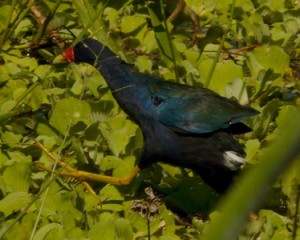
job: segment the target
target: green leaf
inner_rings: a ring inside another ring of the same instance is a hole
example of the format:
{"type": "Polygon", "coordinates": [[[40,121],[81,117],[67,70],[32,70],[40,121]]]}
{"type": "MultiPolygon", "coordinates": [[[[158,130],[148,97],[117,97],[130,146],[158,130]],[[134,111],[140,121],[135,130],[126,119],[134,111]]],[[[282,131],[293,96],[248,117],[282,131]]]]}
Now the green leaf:
{"type": "Polygon", "coordinates": [[[124,196],[121,193],[119,189],[115,186],[107,184],[100,190],[100,195],[102,203],[101,208],[104,209],[111,211],[120,211],[123,209],[122,202],[124,200],[124,196]]]}
{"type": "Polygon", "coordinates": [[[84,231],[81,228],[77,227],[75,228],[73,228],[66,232],[65,236],[64,237],[68,239],[85,239],[85,235],[86,236],[84,231]]]}
{"type": "Polygon", "coordinates": [[[63,225],[64,229],[68,230],[74,228],[76,225],[76,218],[75,220],[74,216],[71,211],[65,210],[67,211],[62,212],[61,217],[61,224],[63,225]]]}
{"type": "Polygon", "coordinates": [[[41,86],[38,86],[34,88],[34,89],[31,93],[27,98],[26,101],[25,99],[27,105],[34,111],[38,110],[40,108],[41,104],[49,102],[46,99],[46,95],[41,86]]]}
{"type": "MultiPolygon", "coordinates": [[[[57,103],[50,118],[50,124],[63,134],[67,134],[70,129],[78,123],[81,122],[86,124],[86,125],[90,124],[89,115],[90,117],[91,110],[90,105],[85,101],[81,101],[72,97],[69,97],[64,99],[57,103]]],[[[80,129],[75,129],[75,131],[80,131],[84,129],[78,128],[80,129]]]]}
{"type": "Polygon", "coordinates": [[[278,129],[280,132],[284,132],[286,128],[286,124],[294,117],[297,112],[297,108],[294,106],[290,105],[288,106],[283,106],[279,111],[277,119],[276,117],[276,122],[278,129]]]}
{"type": "Polygon", "coordinates": [[[262,43],[264,38],[265,37],[269,35],[269,27],[268,25],[264,23],[262,15],[258,13],[252,13],[249,17],[249,14],[245,14],[243,15],[243,19],[241,22],[243,25],[246,32],[246,39],[249,39],[249,41],[254,42],[262,43]]]}
{"type": "Polygon", "coordinates": [[[146,29],[146,19],[142,17],[132,15],[134,16],[124,16],[121,20],[120,28],[123,33],[128,34],[132,32],[141,29],[143,26],[144,30],[144,33],[146,29]]]}
{"type": "Polygon", "coordinates": [[[260,145],[260,141],[257,139],[251,139],[246,142],[245,147],[247,159],[248,162],[252,163],[256,163],[257,159],[257,155],[259,151],[260,145]]]}
{"type": "Polygon", "coordinates": [[[101,240],[109,240],[116,239],[116,235],[115,230],[114,221],[113,219],[109,219],[111,220],[102,221],[95,224],[93,226],[89,232],[88,236],[90,240],[99,240],[100,235],[101,236],[101,240]]]}
{"type": "Polygon", "coordinates": [[[11,20],[10,19],[9,16],[11,11],[12,5],[6,4],[5,5],[3,4],[0,8],[1,9],[0,13],[1,11],[0,17],[1,21],[0,26],[0,30],[3,31],[7,27],[6,25],[7,21],[11,20]]]}
{"type": "Polygon", "coordinates": [[[7,167],[4,171],[2,177],[7,189],[5,190],[11,192],[13,191],[16,192],[28,192],[30,184],[31,164],[25,163],[17,163],[17,162],[7,167]]]}
{"type": "Polygon", "coordinates": [[[20,134],[16,134],[12,132],[8,131],[4,132],[1,136],[1,140],[6,143],[10,145],[14,144],[18,144],[22,138],[22,135],[20,134]]]}
{"type": "Polygon", "coordinates": [[[272,69],[274,73],[284,74],[287,70],[289,66],[290,60],[290,58],[288,54],[281,48],[277,46],[262,46],[257,48],[252,52],[247,54],[250,58],[249,66],[252,72],[254,77],[258,75],[254,73],[261,71],[259,70],[268,69],[272,69]]]}
{"type": "Polygon", "coordinates": [[[281,228],[286,227],[289,222],[288,218],[284,217],[277,213],[271,210],[268,210],[264,209],[259,211],[259,217],[266,217],[271,223],[274,229],[275,228],[276,228],[280,230],[281,228]]]}
{"type": "MultiPolygon", "coordinates": [[[[227,61],[217,63],[215,70],[209,85],[210,89],[214,90],[215,91],[224,96],[225,96],[225,92],[227,84],[231,84],[234,79],[241,78],[243,77],[243,72],[241,66],[236,65],[233,61],[229,60],[227,61]]],[[[208,77],[208,73],[210,69],[212,62],[212,60],[208,59],[200,62],[199,67],[199,72],[201,76],[205,79],[208,77]]]]}
{"type": "Polygon", "coordinates": [[[139,56],[136,60],[135,62],[135,66],[139,69],[139,72],[146,72],[150,73],[152,69],[153,65],[153,63],[148,57],[144,56],[139,56]]]}
{"type": "Polygon", "coordinates": [[[115,167],[113,172],[113,176],[117,177],[121,177],[128,176],[131,172],[133,169],[135,164],[135,160],[136,160],[134,156],[130,156],[126,157],[123,157],[123,158],[116,167],[115,167]]]}
{"type": "Polygon", "coordinates": [[[2,104],[1,103],[0,110],[1,114],[3,114],[7,113],[13,109],[16,105],[17,102],[14,100],[9,100],[7,101],[2,104]]]}
{"type": "Polygon", "coordinates": [[[61,225],[57,223],[51,223],[47,224],[40,228],[36,233],[33,239],[34,240],[46,239],[47,235],[52,231],[58,229],[62,228],[61,227],[61,225]]]}
{"type": "Polygon", "coordinates": [[[249,100],[245,83],[245,82],[241,80],[243,79],[237,78],[233,80],[232,83],[226,85],[226,97],[229,98],[235,97],[233,98],[237,99],[240,104],[245,105],[249,103],[249,100]]]}
{"type": "Polygon", "coordinates": [[[12,192],[7,195],[2,199],[0,201],[0,211],[4,213],[4,216],[8,216],[14,212],[18,211],[27,206],[31,200],[31,194],[29,194],[25,192],[12,192]]]}
{"type": "Polygon", "coordinates": [[[118,219],[114,222],[116,235],[116,238],[120,240],[129,240],[133,239],[133,236],[132,227],[129,221],[130,220],[119,218],[121,219],[118,219]]]}
{"type": "Polygon", "coordinates": [[[102,76],[98,71],[94,69],[94,71],[90,74],[86,80],[85,84],[86,86],[96,98],[98,98],[102,97],[99,92],[100,92],[99,89],[107,89],[107,84],[102,76]]]}
{"type": "Polygon", "coordinates": [[[110,170],[114,168],[118,165],[119,165],[122,160],[120,158],[113,156],[106,156],[106,158],[105,156],[101,162],[100,167],[102,171],[106,171],[110,170]]]}

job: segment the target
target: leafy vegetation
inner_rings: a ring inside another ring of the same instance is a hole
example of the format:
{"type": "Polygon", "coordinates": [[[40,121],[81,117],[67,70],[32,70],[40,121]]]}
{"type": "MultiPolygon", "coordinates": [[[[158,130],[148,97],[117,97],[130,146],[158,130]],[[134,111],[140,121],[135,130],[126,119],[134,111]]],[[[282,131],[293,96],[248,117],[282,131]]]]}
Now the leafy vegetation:
{"type": "Polygon", "coordinates": [[[300,25],[300,5],[298,1],[227,0],[223,1],[205,0],[186,0],[186,10],[180,12],[178,18],[167,20],[177,5],[174,1],[94,1],[90,0],[56,1],[13,0],[0,2],[0,104],[0,239],[7,239],[188,239],[300,239],[299,214],[300,192],[299,129],[300,25]],[[246,122],[254,131],[238,137],[246,148],[248,165],[245,170],[245,175],[225,198],[219,196],[203,183],[191,170],[160,164],[144,170],[129,187],[117,187],[108,184],[89,182],[97,196],[86,190],[87,184],[55,174],[63,169],[57,161],[62,160],[74,168],[120,177],[129,174],[138,158],[143,142],[140,130],[117,105],[104,79],[96,70],[85,64],[54,65],[51,60],[64,49],[85,36],[93,36],[108,46],[125,60],[132,63],[138,71],[159,76],[167,80],[180,82],[196,86],[205,86],[229,98],[234,98],[243,104],[249,104],[262,113],[246,122]],[[200,23],[200,30],[193,25],[196,15],[200,23]],[[56,172],[46,171],[42,168],[51,169],[56,172]],[[247,215],[250,219],[244,224],[247,215]]]}

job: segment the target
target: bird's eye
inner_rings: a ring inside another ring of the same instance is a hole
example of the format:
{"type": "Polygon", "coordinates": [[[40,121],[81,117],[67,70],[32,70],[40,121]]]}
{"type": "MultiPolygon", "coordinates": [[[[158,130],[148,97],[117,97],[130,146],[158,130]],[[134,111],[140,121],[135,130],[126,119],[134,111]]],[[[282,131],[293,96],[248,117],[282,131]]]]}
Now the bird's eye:
{"type": "Polygon", "coordinates": [[[87,45],[89,44],[83,43],[81,44],[80,45],[80,49],[84,50],[85,52],[87,48],[88,51],[89,50],[92,48],[89,46],[87,45]]]}
{"type": "Polygon", "coordinates": [[[164,101],[165,103],[165,99],[160,98],[157,96],[152,96],[151,99],[152,99],[152,103],[156,106],[157,106],[163,103],[164,101]]]}

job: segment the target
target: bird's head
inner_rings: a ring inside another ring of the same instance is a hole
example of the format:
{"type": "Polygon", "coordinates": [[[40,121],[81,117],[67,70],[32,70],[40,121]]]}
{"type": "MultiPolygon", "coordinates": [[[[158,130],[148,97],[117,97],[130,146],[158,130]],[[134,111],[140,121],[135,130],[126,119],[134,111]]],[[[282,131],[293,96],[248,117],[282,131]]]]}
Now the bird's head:
{"type": "Polygon", "coordinates": [[[66,50],[61,54],[54,59],[53,63],[70,62],[83,62],[88,63],[94,66],[96,62],[100,62],[100,60],[105,60],[110,59],[115,56],[109,49],[96,40],[91,38],[85,38],[76,44],[73,48],[69,48],[66,50]]]}

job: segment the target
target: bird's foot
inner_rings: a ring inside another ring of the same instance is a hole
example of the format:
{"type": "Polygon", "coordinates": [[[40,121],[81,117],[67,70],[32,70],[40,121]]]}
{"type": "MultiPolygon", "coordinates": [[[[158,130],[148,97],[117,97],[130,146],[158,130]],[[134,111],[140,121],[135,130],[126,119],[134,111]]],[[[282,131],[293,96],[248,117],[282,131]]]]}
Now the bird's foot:
{"type": "MultiPolygon", "coordinates": [[[[64,172],[64,170],[58,171],[53,170],[46,167],[43,164],[35,162],[34,165],[37,168],[44,171],[48,172],[52,174],[54,174],[58,176],[67,176],[71,177],[67,174],[70,172],[64,172]]],[[[90,185],[90,184],[83,180],[79,178],[72,176],[72,178],[74,178],[80,182],[84,187],[87,191],[93,195],[97,196],[96,192],[93,189],[90,185]]],[[[74,171],[78,171],[76,170],[74,169],[74,171]]]]}
{"type": "Polygon", "coordinates": [[[40,169],[60,176],[69,177],[76,179],[87,189],[87,191],[94,195],[97,195],[90,185],[86,182],[87,180],[99,182],[108,183],[119,186],[125,186],[130,184],[140,170],[137,165],[133,170],[128,176],[122,177],[115,177],[97,174],[85,171],[78,170],[72,167],[63,161],[60,160],[47,149],[44,145],[39,142],[36,142],[36,146],[44,152],[50,160],[54,161],[57,166],[62,167],[60,171],[53,170],[47,168],[43,165],[39,163],[35,163],[35,166],[40,169]]]}

